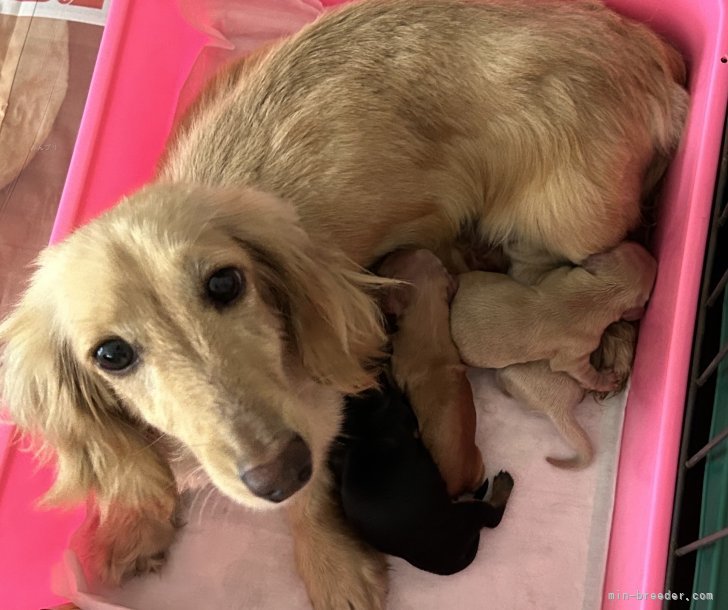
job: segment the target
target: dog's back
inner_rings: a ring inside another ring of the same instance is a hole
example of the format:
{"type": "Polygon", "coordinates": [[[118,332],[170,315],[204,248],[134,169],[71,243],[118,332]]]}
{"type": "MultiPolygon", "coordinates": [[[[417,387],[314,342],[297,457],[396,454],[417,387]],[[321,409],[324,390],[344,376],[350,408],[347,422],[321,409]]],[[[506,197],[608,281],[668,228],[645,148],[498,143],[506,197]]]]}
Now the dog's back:
{"type": "Polygon", "coordinates": [[[483,234],[500,243],[517,238],[577,262],[618,242],[638,221],[642,168],[660,164],[654,179],[662,173],[665,158],[679,138],[688,97],[679,84],[685,73],[680,56],[646,27],[628,21],[596,3],[568,2],[517,3],[456,0],[368,0],[335,10],[279,45],[220,79],[179,134],[160,171],[164,179],[224,186],[251,185],[273,192],[295,203],[308,230],[324,232],[358,263],[366,265],[402,244],[434,247],[452,239],[466,220],[475,220],[483,234]]]}

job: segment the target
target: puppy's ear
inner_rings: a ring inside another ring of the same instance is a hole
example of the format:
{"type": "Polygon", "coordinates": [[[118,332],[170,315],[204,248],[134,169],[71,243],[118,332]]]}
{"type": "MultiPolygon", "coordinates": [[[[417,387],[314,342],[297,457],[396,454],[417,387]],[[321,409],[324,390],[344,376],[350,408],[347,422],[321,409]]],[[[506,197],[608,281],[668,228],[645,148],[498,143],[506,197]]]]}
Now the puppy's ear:
{"type": "Polygon", "coordinates": [[[609,253],[599,253],[591,255],[584,260],[581,265],[586,271],[593,275],[597,275],[604,272],[610,261],[609,253]]]}
{"type": "Polygon", "coordinates": [[[292,206],[273,197],[250,192],[241,211],[228,217],[228,221],[234,220],[235,237],[252,256],[256,265],[255,273],[286,321],[289,334],[306,370],[319,382],[331,385],[346,393],[353,393],[376,385],[377,363],[383,359],[386,342],[383,321],[376,298],[383,288],[395,282],[372,275],[355,265],[333,244],[309,235],[301,228],[292,206]]]}
{"type": "Polygon", "coordinates": [[[2,397],[17,427],[41,443],[38,452],[43,458],[56,458],[57,470],[54,485],[43,499],[44,503],[61,504],[80,501],[93,492],[102,510],[116,500],[130,507],[166,504],[174,499],[173,478],[169,467],[152,448],[139,427],[124,413],[112,391],[80,366],[66,341],[61,338],[53,322],[54,312],[48,303],[48,286],[34,285],[28,292],[19,306],[0,326],[0,388],[2,397]]]}
{"type": "Polygon", "coordinates": [[[398,318],[403,314],[412,301],[412,294],[415,288],[409,284],[401,283],[401,284],[389,287],[385,292],[382,302],[382,309],[385,314],[392,315],[398,318]]]}

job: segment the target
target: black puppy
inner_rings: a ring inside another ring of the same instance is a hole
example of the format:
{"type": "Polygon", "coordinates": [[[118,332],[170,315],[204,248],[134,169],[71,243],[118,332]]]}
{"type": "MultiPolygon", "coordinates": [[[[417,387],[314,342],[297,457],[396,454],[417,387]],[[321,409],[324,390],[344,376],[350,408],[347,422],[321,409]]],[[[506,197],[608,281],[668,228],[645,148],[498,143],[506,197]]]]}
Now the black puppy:
{"type": "MultiPolygon", "coordinates": [[[[347,398],[343,430],[330,450],[329,463],[339,490],[344,514],[349,523],[361,539],[380,551],[403,558],[416,567],[440,575],[452,574],[466,568],[477,555],[481,527],[493,528],[500,524],[514,481],[506,471],[495,476],[491,500],[452,501],[436,465],[419,437],[417,419],[406,397],[386,375],[380,377],[380,390],[372,390],[347,398]]],[[[488,481],[479,492],[484,496],[488,481]]]]}

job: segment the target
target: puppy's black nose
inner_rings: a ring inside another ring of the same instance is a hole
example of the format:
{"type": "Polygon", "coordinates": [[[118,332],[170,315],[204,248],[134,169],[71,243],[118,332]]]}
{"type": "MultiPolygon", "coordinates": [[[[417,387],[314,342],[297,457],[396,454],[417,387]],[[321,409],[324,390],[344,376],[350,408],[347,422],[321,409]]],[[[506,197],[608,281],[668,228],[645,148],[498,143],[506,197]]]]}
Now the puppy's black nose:
{"type": "Polygon", "coordinates": [[[302,488],[310,478],[312,473],[311,453],[308,446],[300,436],[296,435],[273,460],[240,473],[241,479],[254,495],[276,503],[283,501],[302,488]]]}

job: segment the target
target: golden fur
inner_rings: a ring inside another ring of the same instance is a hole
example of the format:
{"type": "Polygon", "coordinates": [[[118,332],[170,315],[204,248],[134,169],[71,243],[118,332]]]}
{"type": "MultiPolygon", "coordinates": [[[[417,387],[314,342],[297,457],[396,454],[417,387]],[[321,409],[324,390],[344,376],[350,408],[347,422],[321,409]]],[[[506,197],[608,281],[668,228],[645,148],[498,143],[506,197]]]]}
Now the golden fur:
{"type": "Polygon", "coordinates": [[[238,477],[237,463],[263,464],[276,450],[276,440],[289,430],[300,434],[312,450],[315,469],[321,469],[330,440],[338,431],[341,395],[372,384],[368,359],[376,357],[384,343],[376,302],[366,292],[379,283],[372,276],[364,275],[334,251],[319,248],[296,224],[293,209],[270,196],[251,191],[228,193],[169,185],[149,187],[135,196],[133,216],[124,203],[43,254],[33,282],[17,312],[3,323],[5,392],[17,425],[40,436],[57,454],[58,474],[48,501],[77,501],[93,491],[101,507],[98,567],[109,581],[149,565],[149,558],[165,550],[171,539],[177,491],[171,466],[156,440],[162,433],[187,449],[217,487],[238,502],[263,508],[267,503],[249,493],[238,477]],[[200,286],[211,269],[234,264],[245,271],[248,286],[243,307],[220,315],[202,299],[200,286]],[[143,347],[137,372],[119,377],[95,367],[90,356],[97,344],[113,334],[143,347]],[[93,285],[94,298],[79,297],[93,285]],[[115,536],[122,523],[129,536],[115,536]],[[135,545],[140,557],[123,549],[135,545]]]}
{"type": "MultiPolygon", "coordinates": [[[[590,439],[574,416],[574,409],[583,399],[586,392],[579,383],[566,373],[552,371],[547,362],[543,360],[534,362],[512,365],[496,371],[496,381],[504,392],[522,403],[526,408],[546,414],[564,438],[576,450],[576,456],[569,458],[546,458],[549,463],[560,468],[579,469],[587,467],[593,460],[594,450],[590,439]]],[[[631,368],[636,335],[635,327],[625,320],[611,325],[599,349],[592,354],[592,364],[599,370],[608,369],[616,373],[622,390],[628,379],[631,368]]]]}
{"type": "Polygon", "coordinates": [[[384,310],[397,316],[397,328],[391,337],[391,368],[397,385],[405,391],[416,415],[422,440],[438,467],[451,498],[475,490],[483,483],[485,472],[482,455],[475,442],[476,414],[472,392],[463,363],[450,334],[450,302],[457,287],[456,282],[436,256],[428,250],[402,250],[389,255],[377,269],[378,274],[408,283],[389,290],[384,310]]]}
{"type": "Polygon", "coordinates": [[[1,327],[3,395],[19,428],[42,438],[58,457],[58,476],[50,499],[75,501],[91,491],[102,512],[95,544],[100,569],[109,578],[153,567],[172,536],[179,475],[156,439],[163,438],[200,465],[219,488],[241,503],[260,506],[235,475],[234,462],[259,463],[275,451],[277,434],[295,430],[312,446],[314,479],[288,505],[309,502],[294,513],[299,565],[315,608],[378,608],[384,604],[385,576],[379,555],[352,542],[343,525],[330,518],[321,459],[338,426],[342,393],[369,386],[373,378],[367,364],[378,357],[383,337],[372,293],[378,282],[358,270],[394,249],[409,246],[443,249],[468,225],[486,241],[503,246],[514,262],[512,273],[526,278],[532,269],[565,260],[576,262],[619,243],[640,218],[639,199],[655,184],[679,138],[687,103],[681,57],[647,28],[632,23],[592,2],[476,3],[461,0],[371,0],[333,11],[296,35],[229,69],[214,81],[173,138],[154,182],[42,255],[25,297],[1,327]],[[201,294],[205,273],[222,263],[242,268],[249,288],[240,303],[223,314],[205,306],[201,294]],[[136,343],[142,359],[130,375],[110,375],[94,366],[91,352],[97,342],[116,334],[136,343]],[[125,540],[102,533],[125,529],[125,540]]]}
{"type": "Polygon", "coordinates": [[[471,366],[486,368],[502,368],[516,364],[547,360],[552,371],[567,373],[586,389],[600,392],[614,390],[620,381],[613,371],[597,371],[590,363],[590,355],[598,348],[604,332],[609,325],[623,318],[638,319],[650,295],[656,274],[656,261],[644,248],[633,242],[624,242],[608,252],[588,257],[582,267],[563,266],[548,272],[534,285],[524,285],[503,274],[476,271],[459,275],[459,287],[452,304],[450,321],[453,339],[464,362],[471,366]]]}

